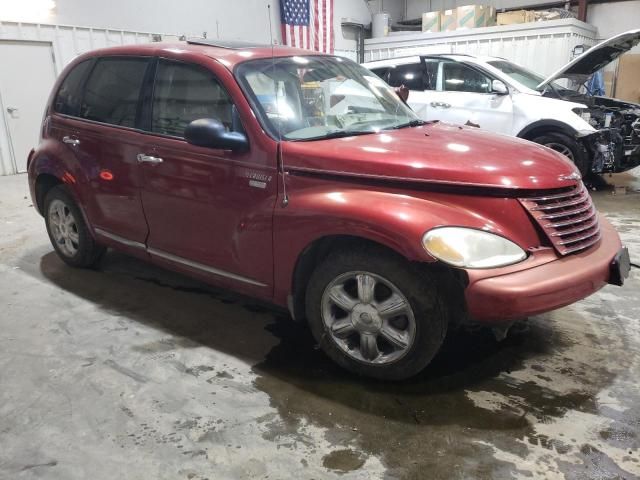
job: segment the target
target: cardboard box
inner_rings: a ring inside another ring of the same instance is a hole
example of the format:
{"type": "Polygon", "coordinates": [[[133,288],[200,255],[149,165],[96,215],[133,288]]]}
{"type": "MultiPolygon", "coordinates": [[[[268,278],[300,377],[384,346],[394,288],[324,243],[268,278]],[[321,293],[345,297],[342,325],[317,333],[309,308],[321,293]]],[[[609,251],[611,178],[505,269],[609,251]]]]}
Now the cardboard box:
{"type": "Polygon", "coordinates": [[[451,9],[449,10],[444,10],[441,15],[441,31],[452,31],[456,30],[457,26],[457,9],[451,9]]]}
{"type": "Polygon", "coordinates": [[[640,102],[640,86],[638,79],[640,76],[640,54],[626,53],[619,57],[618,72],[615,88],[615,98],[636,103],[640,102]]]}
{"type": "Polygon", "coordinates": [[[440,32],[441,28],[441,11],[435,11],[433,12],[427,12],[422,14],[422,32],[440,32]]]}
{"type": "Polygon", "coordinates": [[[495,7],[491,6],[483,6],[486,10],[485,17],[485,26],[489,27],[492,26],[496,26],[497,22],[496,17],[496,11],[495,7]]]}
{"type": "Polygon", "coordinates": [[[484,27],[486,22],[485,16],[487,8],[480,5],[467,5],[465,6],[461,6],[456,8],[457,22],[457,29],[469,29],[479,27],[484,27]]]}
{"type": "Polygon", "coordinates": [[[497,25],[506,25],[523,23],[527,23],[535,21],[535,12],[531,11],[523,10],[514,11],[499,13],[497,15],[497,25]]]}

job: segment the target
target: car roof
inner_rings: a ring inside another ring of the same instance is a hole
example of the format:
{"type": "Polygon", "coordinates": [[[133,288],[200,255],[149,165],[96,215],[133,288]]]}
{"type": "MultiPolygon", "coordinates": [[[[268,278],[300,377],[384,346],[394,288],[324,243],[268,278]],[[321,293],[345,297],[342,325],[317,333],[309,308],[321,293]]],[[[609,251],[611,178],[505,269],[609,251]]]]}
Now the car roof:
{"type": "Polygon", "coordinates": [[[284,46],[275,46],[239,41],[225,41],[201,39],[191,39],[187,41],[171,43],[157,42],[110,47],[89,51],[78,58],[83,59],[103,56],[124,55],[162,56],[163,52],[174,54],[178,53],[202,55],[217,60],[230,69],[237,64],[250,59],[295,56],[324,55],[320,53],[284,46]]]}
{"type": "Polygon", "coordinates": [[[482,63],[490,61],[505,60],[505,58],[489,56],[480,56],[468,54],[456,53],[436,53],[432,54],[424,54],[401,57],[395,57],[381,60],[366,62],[363,65],[368,68],[374,68],[412,63],[419,60],[419,58],[443,58],[458,61],[473,61],[477,63],[482,63]]]}

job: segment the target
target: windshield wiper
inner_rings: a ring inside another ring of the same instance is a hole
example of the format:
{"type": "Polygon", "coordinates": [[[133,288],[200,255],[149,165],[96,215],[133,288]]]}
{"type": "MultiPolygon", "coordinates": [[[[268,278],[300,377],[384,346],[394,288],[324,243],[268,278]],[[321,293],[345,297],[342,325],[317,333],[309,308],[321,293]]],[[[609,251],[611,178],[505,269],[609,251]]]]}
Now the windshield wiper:
{"type": "Polygon", "coordinates": [[[326,133],[327,134],[315,137],[295,139],[295,141],[306,141],[321,140],[339,138],[377,133],[375,130],[337,130],[326,133]]]}
{"type": "Polygon", "coordinates": [[[433,123],[431,122],[427,122],[419,119],[415,119],[408,122],[401,124],[396,125],[389,127],[384,128],[383,130],[401,129],[404,128],[415,127],[425,125],[428,123],[433,123]]]}

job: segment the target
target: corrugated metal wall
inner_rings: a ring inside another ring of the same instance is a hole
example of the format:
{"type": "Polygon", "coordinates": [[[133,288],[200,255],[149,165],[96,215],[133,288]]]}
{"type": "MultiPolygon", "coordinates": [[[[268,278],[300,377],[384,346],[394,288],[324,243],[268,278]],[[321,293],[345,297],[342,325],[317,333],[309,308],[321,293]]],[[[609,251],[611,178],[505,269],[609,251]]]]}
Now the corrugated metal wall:
{"type": "Polygon", "coordinates": [[[560,20],[458,31],[424,34],[395,35],[380,39],[365,40],[365,60],[369,61],[420,54],[447,53],[457,53],[503,57],[520,64],[540,74],[548,75],[568,62],[571,58],[571,52],[576,45],[592,46],[595,42],[596,28],[574,19],[560,20]]]}
{"type": "MultiPolygon", "coordinates": [[[[78,55],[92,49],[123,44],[142,43],[147,43],[159,38],[157,34],[146,32],[137,32],[57,25],[8,22],[0,22],[0,40],[48,42],[52,45],[56,74],[60,73],[66,64],[78,55]]],[[[9,153],[9,147],[5,111],[0,112],[0,175],[15,173],[15,167],[9,153]]],[[[162,40],[169,41],[177,40],[177,36],[161,35],[162,40]]],[[[0,65],[0,68],[11,68],[6,65],[0,65]]],[[[39,124],[34,127],[39,129],[39,124]]]]}
{"type": "MultiPolygon", "coordinates": [[[[153,41],[155,36],[160,34],[94,28],[58,25],[5,22],[0,21],[0,40],[19,40],[52,42],[56,61],[56,68],[59,73],[65,65],[76,56],[87,51],[98,48],[126,44],[145,43],[153,41]]],[[[177,36],[161,35],[162,40],[176,40],[177,36]]]]}

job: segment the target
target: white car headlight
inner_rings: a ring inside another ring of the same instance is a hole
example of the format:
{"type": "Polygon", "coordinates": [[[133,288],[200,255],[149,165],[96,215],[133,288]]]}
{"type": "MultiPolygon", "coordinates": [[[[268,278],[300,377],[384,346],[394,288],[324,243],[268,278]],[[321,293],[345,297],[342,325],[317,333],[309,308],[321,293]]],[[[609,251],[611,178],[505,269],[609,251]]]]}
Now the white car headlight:
{"type": "Polygon", "coordinates": [[[472,268],[494,268],[513,264],[525,259],[527,255],[518,245],[505,238],[482,230],[460,227],[440,227],[428,231],[423,237],[422,241],[424,249],[432,256],[444,262],[457,267],[472,268]]]}

